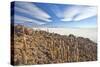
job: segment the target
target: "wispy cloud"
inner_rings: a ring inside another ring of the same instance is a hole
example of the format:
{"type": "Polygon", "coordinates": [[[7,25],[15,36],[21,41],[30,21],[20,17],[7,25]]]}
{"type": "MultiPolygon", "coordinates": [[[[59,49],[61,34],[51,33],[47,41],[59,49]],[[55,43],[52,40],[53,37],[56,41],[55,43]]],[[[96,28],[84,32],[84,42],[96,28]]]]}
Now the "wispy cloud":
{"type": "Polygon", "coordinates": [[[16,7],[15,9],[20,12],[26,13],[30,15],[31,15],[31,16],[36,18],[42,20],[49,22],[52,21],[48,18],[51,18],[47,13],[33,4],[32,3],[22,2],[17,2],[15,3],[16,7]],[[20,7],[17,7],[18,6],[20,7]],[[17,10],[18,9],[20,10],[17,10]]]}
{"type": "Polygon", "coordinates": [[[84,8],[83,11],[82,9],[80,13],[76,18],[75,16],[74,21],[78,21],[91,17],[96,16],[97,12],[97,8],[95,7],[88,7],[84,8]]]}
{"type": "Polygon", "coordinates": [[[64,13],[64,15],[63,13],[64,18],[60,20],[62,21],[78,21],[91,17],[95,16],[97,12],[96,13],[97,9],[96,7],[91,7],[87,6],[89,7],[85,6],[73,6],[68,8],[67,8],[64,13]]]}
{"type": "Polygon", "coordinates": [[[61,27],[65,28],[63,27],[81,27],[85,26],[89,27],[92,26],[90,27],[96,26],[96,14],[97,9],[98,8],[89,6],[75,5],[65,5],[49,4],[44,4],[43,2],[43,5],[38,3],[37,5],[37,3],[25,2],[15,2],[14,10],[15,8],[14,21],[16,23],[23,23],[27,25],[42,27],[54,27],[56,28],[61,27]],[[64,22],[68,22],[69,23],[64,23],[64,22]]]}
{"type": "Polygon", "coordinates": [[[32,19],[22,16],[16,15],[14,15],[14,20],[26,21],[28,21],[32,22],[32,19]]]}
{"type": "Polygon", "coordinates": [[[40,22],[40,21],[28,18],[23,16],[15,15],[14,16],[14,21],[19,21],[19,23],[25,23],[32,22],[34,24],[35,23],[41,25],[42,24],[46,24],[44,22],[40,22]]]}
{"type": "Polygon", "coordinates": [[[51,10],[57,17],[62,18],[62,12],[59,7],[60,6],[54,5],[52,5],[50,9],[51,9],[51,10]]]}
{"type": "Polygon", "coordinates": [[[72,6],[70,7],[65,9],[64,14],[63,12],[64,19],[61,20],[63,21],[72,21],[74,17],[75,16],[80,13],[81,7],[80,8],[76,6],[72,6]]]}

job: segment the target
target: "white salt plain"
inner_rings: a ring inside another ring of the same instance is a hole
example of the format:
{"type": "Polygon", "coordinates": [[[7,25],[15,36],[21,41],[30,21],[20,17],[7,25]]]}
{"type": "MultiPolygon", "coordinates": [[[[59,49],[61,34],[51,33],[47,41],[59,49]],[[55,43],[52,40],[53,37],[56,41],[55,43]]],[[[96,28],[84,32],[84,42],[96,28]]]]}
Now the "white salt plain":
{"type": "Polygon", "coordinates": [[[93,41],[96,42],[97,42],[97,28],[79,28],[81,29],[77,28],[73,29],[75,28],[32,28],[34,29],[47,31],[53,33],[51,32],[57,33],[63,35],[67,35],[72,34],[76,36],[77,37],[81,37],[88,38],[93,41]]]}

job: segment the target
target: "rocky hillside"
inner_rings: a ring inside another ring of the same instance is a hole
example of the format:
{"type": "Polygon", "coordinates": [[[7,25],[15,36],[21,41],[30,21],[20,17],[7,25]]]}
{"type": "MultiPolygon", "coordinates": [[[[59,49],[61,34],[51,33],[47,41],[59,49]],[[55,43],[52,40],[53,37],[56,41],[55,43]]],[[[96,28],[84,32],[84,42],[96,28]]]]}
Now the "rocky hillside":
{"type": "Polygon", "coordinates": [[[46,64],[55,63],[72,62],[78,62],[89,61],[93,61],[97,60],[97,43],[95,43],[89,39],[87,38],[79,37],[75,37],[75,36],[71,34],[67,36],[66,35],[62,35],[55,33],[50,33],[45,31],[39,30],[34,30],[20,25],[16,25],[15,27],[14,25],[14,32],[11,37],[11,62],[13,65],[17,65],[34,64],[46,64]]]}

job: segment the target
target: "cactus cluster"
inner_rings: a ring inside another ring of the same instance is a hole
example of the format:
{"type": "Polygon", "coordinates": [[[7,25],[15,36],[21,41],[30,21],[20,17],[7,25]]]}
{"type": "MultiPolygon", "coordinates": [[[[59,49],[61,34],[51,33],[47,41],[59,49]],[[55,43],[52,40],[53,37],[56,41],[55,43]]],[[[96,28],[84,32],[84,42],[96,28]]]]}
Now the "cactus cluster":
{"type": "Polygon", "coordinates": [[[23,25],[16,25],[15,27],[14,25],[14,29],[13,33],[14,32],[12,36],[11,37],[11,63],[14,65],[19,65],[36,64],[47,64],[58,63],[73,62],[77,62],[92,61],[96,61],[97,59],[97,43],[94,42],[87,38],[81,37],[77,37],[72,34],[68,35],[61,35],[56,33],[52,33],[45,31],[40,30],[36,30],[22,26],[23,25]]]}

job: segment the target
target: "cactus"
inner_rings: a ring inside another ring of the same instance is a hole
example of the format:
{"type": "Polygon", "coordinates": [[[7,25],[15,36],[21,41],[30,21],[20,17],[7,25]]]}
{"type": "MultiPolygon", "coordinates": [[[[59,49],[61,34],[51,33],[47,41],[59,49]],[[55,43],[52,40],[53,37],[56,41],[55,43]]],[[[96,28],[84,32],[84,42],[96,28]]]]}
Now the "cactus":
{"type": "Polygon", "coordinates": [[[11,37],[12,42],[11,46],[13,52],[14,51],[14,53],[12,52],[11,56],[15,58],[12,59],[12,61],[14,64],[15,65],[32,64],[45,64],[56,63],[73,62],[91,61],[93,61],[97,60],[97,43],[95,43],[89,39],[87,38],[80,37],[76,37],[72,34],[68,35],[70,36],[65,35],[61,35],[56,33],[51,33],[47,31],[37,30],[36,30],[22,26],[23,25],[18,25],[14,26],[14,37],[15,38],[11,37]],[[13,42],[14,40],[14,44],[13,42]]]}

